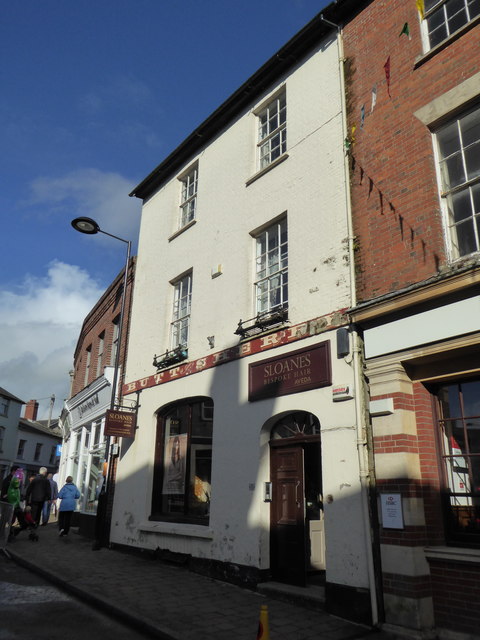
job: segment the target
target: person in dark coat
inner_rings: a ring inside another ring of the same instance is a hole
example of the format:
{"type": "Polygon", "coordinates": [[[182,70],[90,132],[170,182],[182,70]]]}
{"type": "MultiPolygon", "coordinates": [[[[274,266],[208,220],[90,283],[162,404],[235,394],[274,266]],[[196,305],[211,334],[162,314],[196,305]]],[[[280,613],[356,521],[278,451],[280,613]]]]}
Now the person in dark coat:
{"type": "Polygon", "coordinates": [[[29,484],[26,491],[26,501],[29,506],[31,506],[32,516],[37,526],[40,524],[40,520],[44,503],[50,500],[51,496],[51,488],[49,480],[47,478],[47,468],[41,467],[38,474],[29,484]]]}
{"type": "Polygon", "coordinates": [[[62,488],[58,494],[58,498],[61,500],[58,517],[59,536],[62,537],[69,533],[71,519],[76,506],[76,502],[80,497],[80,492],[73,482],[72,476],[68,476],[66,479],[66,483],[62,488]]]}

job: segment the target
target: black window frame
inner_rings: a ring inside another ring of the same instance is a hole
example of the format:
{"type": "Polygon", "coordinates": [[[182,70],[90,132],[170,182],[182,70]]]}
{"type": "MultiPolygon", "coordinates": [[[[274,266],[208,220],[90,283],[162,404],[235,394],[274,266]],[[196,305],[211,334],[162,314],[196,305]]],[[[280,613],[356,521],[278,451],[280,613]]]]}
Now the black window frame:
{"type": "Polygon", "coordinates": [[[192,488],[189,480],[192,462],[191,457],[193,439],[198,444],[210,445],[210,452],[209,484],[211,489],[211,478],[213,445],[214,405],[212,398],[201,396],[197,396],[177,401],[166,406],[157,414],[157,420],[154,467],[151,510],[150,521],[159,521],[195,524],[208,526],[210,517],[210,495],[203,501],[205,513],[192,514],[190,507],[193,499],[192,488]],[[184,461],[185,467],[184,475],[185,479],[184,492],[176,495],[177,505],[181,495],[183,500],[183,507],[181,512],[170,513],[164,508],[165,500],[173,494],[163,493],[165,474],[165,467],[164,463],[166,451],[165,444],[166,431],[165,427],[167,419],[176,412],[183,413],[183,418],[187,417],[186,428],[187,437],[185,457],[184,461]],[[192,435],[194,424],[194,407],[199,408],[204,422],[212,422],[211,435],[204,438],[192,435]]]}

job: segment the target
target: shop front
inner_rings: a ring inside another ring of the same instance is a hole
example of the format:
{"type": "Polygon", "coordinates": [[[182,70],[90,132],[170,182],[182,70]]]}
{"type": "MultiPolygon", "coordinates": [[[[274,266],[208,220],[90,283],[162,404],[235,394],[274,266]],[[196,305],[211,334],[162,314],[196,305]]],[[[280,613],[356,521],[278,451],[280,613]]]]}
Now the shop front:
{"type": "Polygon", "coordinates": [[[328,608],[338,611],[349,602],[350,617],[367,623],[371,618],[366,536],[359,475],[358,443],[351,360],[337,353],[337,328],[324,323],[321,330],[311,330],[309,323],[255,339],[236,347],[125,385],[123,394],[139,393],[138,429],[134,441],[122,441],[118,462],[111,533],[112,543],[153,550],[161,557],[181,559],[200,572],[246,585],[272,580],[293,585],[325,584],[328,608]]]}

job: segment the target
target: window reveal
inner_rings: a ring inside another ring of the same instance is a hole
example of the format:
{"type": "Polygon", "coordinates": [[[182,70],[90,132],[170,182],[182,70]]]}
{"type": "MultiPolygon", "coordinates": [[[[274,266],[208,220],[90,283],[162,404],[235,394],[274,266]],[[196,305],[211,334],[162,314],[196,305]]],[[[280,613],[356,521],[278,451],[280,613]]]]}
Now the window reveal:
{"type": "Polygon", "coordinates": [[[447,218],[453,259],[478,251],[480,247],[480,106],[461,115],[437,131],[437,140],[439,152],[442,187],[442,197],[446,200],[447,218]]]}
{"type": "Polygon", "coordinates": [[[256,280],[255,284],[256,306],[256,314],[272,311],[287,307],[288,303],[288,251],[287,220],[285,218],[270,226],[256,238],[256,280]]]}
{"type": "Polygon", "coordinates": [[[442,445],[442,459],[445,488],[445,503],[447,522],[447,536],[452,540],[459,540],[480,542],[480,380],[476,379],[446,385],[439,388],[438,395],[440,412],[439,427],[442,445]]]}
{"type": "Polygon", "coordinates": [[[162,519],[185,522],[208,523],[210,506],[213,415],[213,402],[207,398],[176,403],[158,419],[156,449],[156,460],[152,501],[152,519],[162,519]]]}

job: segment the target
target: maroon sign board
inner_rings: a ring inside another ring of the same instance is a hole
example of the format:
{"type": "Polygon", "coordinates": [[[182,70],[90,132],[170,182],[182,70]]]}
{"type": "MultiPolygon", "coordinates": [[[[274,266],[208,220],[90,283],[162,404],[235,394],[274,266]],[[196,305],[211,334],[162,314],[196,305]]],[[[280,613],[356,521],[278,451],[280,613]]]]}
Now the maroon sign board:
{"type": "Polygon", "coordinates": [[[106,413],[104,435],[109,436],[135,438],[136,417],[135,413],[113,410],[107,410],[106,413]]]}
{"type": "Polygon", "coordinates": [[[331,375],[330,342],[326,341],[314,346],[294,351],[284,355],[260,361],[249,365],[249,401],[254,401],[262,399],[295,393],[330,385],[332,384],[331,375]]]}

